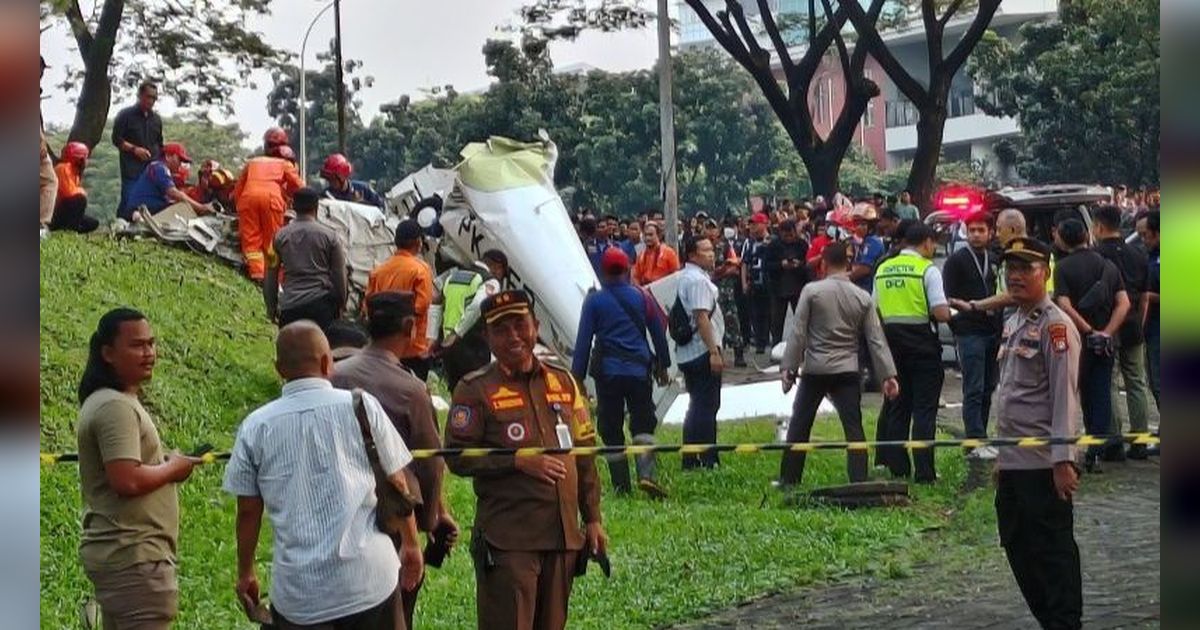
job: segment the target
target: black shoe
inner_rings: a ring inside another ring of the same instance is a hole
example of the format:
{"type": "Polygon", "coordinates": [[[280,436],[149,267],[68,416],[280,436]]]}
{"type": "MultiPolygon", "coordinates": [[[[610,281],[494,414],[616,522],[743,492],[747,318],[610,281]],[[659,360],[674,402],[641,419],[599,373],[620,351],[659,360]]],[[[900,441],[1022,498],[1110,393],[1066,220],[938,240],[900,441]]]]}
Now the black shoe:
{"type": "Polygon", "coordinates": [[[740,352],[735,356],[734,363],[734,367],[739,368],[743,368],[747,367],[747,363],[744,357],[740,352]]]}
{"type": "Polygon", "coordinates": [[[1101,474],[1103,472],[1098,459],[1095,455],[1088,454],[1085,458],[1084,468],[1086,473],[1091,474],[1101,474]]]}
{"type": "Polygon", "coordinates": [[[1126,457],[1131,460],[1146,460],[1149,456],[1147,447],[1143,444],[1131,444],[1127,453],[1126,457]]]}
{"type": "Polygon", "coordinates": [[[760,355],[764,354],[766,350],[765,347],[759,346],[755,348],[755,353],[759,355],[760,355]]]}
{"type": "Polygon", "coordinates": [[[1105,447],[1101,457],[1102,461],[1107,462],[1124,462],[1126,458],[1125,452],[1123,444],[1118,444],[1105,447]]]}

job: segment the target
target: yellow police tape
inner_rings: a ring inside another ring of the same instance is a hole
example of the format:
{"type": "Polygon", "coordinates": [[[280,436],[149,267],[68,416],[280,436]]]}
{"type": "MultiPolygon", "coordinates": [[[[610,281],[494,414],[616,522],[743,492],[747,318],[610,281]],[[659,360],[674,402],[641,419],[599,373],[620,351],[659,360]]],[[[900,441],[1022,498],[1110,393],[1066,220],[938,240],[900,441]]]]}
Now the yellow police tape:
{"type": "MultiPolygon", "coordinates": [[[[1032,448],[1054,445],[1096,446],[1117,443],[1156,445],[1160,443],[1160,438],[1150,433],[1130,433],[1125,435],[1102,436],[1089,435],[1011,438],[990,438],[841,442],[834,441],[725,444],[674,444],[578,447],[568,448],[532,447],[514,448],[463,448],[417,449],[412,451],[413,458],[448,457],[529,456],[549,454],[595,455],[665,453],[700,454],[708,452],[758,453],[769,452],[810,452],[820,450],[867,450],[871,448],[888,447],[915,449],[960,447],[977,448],[982,446],[1032,448]]],[[[76,453],[41,453],[40,460],[43,465],[79,461],[76,453]]],[[[229,460],[230,452],[208,452],[201,457],[204,463],[229,460]]]]}

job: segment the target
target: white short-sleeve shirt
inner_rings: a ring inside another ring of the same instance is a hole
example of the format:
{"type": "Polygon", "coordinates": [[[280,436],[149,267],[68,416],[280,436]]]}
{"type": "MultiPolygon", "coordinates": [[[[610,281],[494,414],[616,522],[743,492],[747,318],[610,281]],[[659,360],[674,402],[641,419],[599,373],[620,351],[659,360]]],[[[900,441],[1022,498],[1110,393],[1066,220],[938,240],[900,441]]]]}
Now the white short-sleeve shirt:
{"type": "MultiPolygon", "coordinates": [[[[349,391],[334,389],[327,379],[311,378],[292,380],[283,386],[282,396],[250,414],[241,425],[225,475],[224,490],[236,496],[262,497],[274,534],[272,577],[269,590],[272,603],[289,621],[300,624],[315,624],[360,612],[382,603],[396,589],[400,564],[390,538],[375,527],[375,484],[349,391]]],[[[404,467],[413,457],[376,399],[364,393],[362,398],[383,469],[390,475],[404,467]]]]}
{"type": "Polygon", "coordinates": [[[689,343],[676,348],[676,364],[684,364],[699,358],[708,352],[707,347],[697,328],[694,310],[708,310],[718,345],[723,343],[725,327],[719,303],[719,292],[717,287],[711,280],[708,272],[691,262],[685,265],[678,282],[677,292],[684,308],[687,312],[693,328],[696,332],[689,343]]]}

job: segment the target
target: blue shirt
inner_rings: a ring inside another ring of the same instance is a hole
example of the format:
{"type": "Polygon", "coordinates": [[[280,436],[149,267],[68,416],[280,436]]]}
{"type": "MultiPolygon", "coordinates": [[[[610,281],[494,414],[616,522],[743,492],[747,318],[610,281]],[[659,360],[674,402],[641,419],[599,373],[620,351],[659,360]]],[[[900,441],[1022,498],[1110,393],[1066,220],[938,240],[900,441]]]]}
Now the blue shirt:
{"type": "Polygon", "coordinates": [[[382,209],[384,208],[384,200],[368,183],[358,180],[350,180],[348,189],[344,190],[336,190],[327,186],[325,193],[330,196],[339,200],[376,206],[382,209]]]}
{"type": "MultiPolygon", "coordinates": [[[[582,244],[592,266],[598,278],[602,278],[603,274],[601,268],[601,258],[603,254],[607,249],[617,245],[612,241],[606,239],[602,240],[594,237],[582,240],[582,244]]],[[[636,257],[630,261],[631,267],[636,257]]]]}
{"type": "MultiPolygon", "coordinates": [[[[873,270],[877,261],[885,253],[886,249],[882,241],[878,236],[871,234],[864,238],[863,242],[858,245],[853,264],[858,265],[865,265],[873,270]]],[[[874,272],[856,281],[855,284],[869,293],[873,291],[873,280],[874,272]]]]}
{"type": "Polygon", "coordinates": [[[636,245],[627,239],[618,242],[617,244],[628,257],[631,268],[637,259],[636,245]]]}
{"type": "Polygon", "coordinates": [[[126,219],[140,206],[144,205],[151,214],[156,214],[172,203],[166,193],[175,186],[173,178],[165,162],[157,160],[150,163],[136,180],[129,194],[127,205],[122,210],[126,219]]]}
{"type": "Polygon", "coordinates": [[[602,353],[600,371],[605,376],[628,376],[647,378],[651,360],[651,351],[644,332],[648,330],[653,341],[658,367],[663,368],[670,366],[670,358],[665,331],[664,319],[658,306],[645,292],[623,280],[605,285],[600,291],[588,294],[583,304],[571,370],[580,381],[587,376],[594,338],[602,353]],[[640,318],[640,322],[631,321],[628,309],[640,318]],[[622,307],[618,302],[619,298],[628,308],[622,307]]]}

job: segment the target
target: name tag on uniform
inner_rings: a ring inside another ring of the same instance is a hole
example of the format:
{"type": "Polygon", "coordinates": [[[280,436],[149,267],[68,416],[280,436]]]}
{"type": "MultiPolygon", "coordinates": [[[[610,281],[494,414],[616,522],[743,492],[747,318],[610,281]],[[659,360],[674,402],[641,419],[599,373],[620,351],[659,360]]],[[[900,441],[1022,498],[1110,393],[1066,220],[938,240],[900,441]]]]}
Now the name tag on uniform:
{"type": "Polygon", "coordinates": [[[563,413],[561,404],[555,403],[552,407],[557,417],[557,423],[555,427],[559,448],[573,448],[573,440],[569,424],[565,423],[563,419],[563,413]]]}

